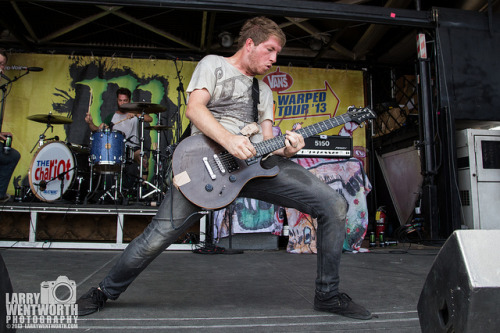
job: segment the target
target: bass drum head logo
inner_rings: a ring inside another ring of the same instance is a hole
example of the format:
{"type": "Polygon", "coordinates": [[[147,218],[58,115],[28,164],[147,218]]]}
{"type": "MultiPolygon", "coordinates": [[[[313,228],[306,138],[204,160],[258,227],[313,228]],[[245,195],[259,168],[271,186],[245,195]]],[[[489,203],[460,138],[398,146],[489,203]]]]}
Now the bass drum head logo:
{"type": "Polygon", "coordinates": [[[38,198],[43,201],[52,201],[61,198],[61,193],[65,193],[72,183],[74,175],[75,161],[72,153],[65,143],[56,141],[43,145],[37,152],[32,161],[29,172],[29,180],[31,189],[38,198]]]}

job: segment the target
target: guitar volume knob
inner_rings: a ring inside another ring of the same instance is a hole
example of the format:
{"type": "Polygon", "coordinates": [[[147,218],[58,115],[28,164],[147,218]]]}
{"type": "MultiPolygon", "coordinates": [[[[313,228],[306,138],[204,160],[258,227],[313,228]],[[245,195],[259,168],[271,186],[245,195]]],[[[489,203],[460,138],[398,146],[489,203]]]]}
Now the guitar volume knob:
{"type": "Polygon", "coordinates": [[[236,181],[236,176],[232,175],[229,177],[229,181],[233,183],[236,181]]]}
{"type": "Polygon", "coordinates": [[[211,184],[207,184],[205,185],[205,189],[207,192],[211,192],[213,190],[213,186],[211,184]]]}

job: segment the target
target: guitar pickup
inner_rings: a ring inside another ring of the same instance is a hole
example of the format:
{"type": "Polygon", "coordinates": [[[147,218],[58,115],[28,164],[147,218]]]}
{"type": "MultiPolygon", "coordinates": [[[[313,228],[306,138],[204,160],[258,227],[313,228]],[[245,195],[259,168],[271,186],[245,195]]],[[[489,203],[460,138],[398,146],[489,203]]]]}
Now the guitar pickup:
{"type": "Polygon", "coordinates": [[[227,151],[222,151],[218,157],[221,163],[225,166],[225,170],[226,170],[230,173],[240,169],[236,158],[228,153],[227,151]]]}

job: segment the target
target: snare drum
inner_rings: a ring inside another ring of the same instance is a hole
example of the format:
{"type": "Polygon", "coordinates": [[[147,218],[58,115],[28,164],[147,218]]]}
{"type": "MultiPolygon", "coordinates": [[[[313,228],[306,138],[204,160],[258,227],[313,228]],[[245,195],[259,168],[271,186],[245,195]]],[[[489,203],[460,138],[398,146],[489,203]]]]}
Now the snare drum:
{"type": "Polygon", "coordinates": [[[89,175],[89,148],[58,141],[55,141],[42,145],[35,154],[30,166],[29,173],[29,179],[30,187],[32,191],[38,199],[48,202],[63,198],[68,200],[77,199],[84,196],[89,184],[85,177],[89,175]]]}
{"type": "Polygon", "coordinates": [[[112,173],[119,172],[123,161],[125,138],[122,132],[119,131],[107,129],[93,133],[90,139],[91,143],[90,159],[95,171],[102,173],[112,173]]]}

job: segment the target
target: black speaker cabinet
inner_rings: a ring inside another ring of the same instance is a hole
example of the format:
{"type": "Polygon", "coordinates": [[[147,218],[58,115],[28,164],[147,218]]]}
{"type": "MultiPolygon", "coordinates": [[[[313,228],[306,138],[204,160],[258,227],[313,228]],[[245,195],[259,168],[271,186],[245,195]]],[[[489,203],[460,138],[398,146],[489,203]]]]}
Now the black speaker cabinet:
{"type": "Polygon", "coordinates": [[[447,240],[436,257],[422,290],[417,307],[422,332],[500,332],[500,251],[498,251],[498,242],[500,238],[500,230],[457,230],[447,240]]]}

